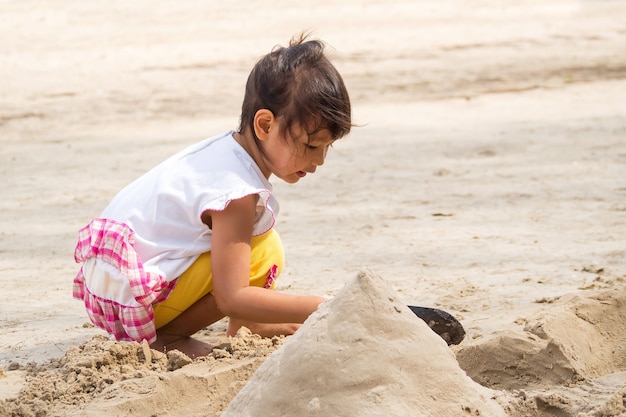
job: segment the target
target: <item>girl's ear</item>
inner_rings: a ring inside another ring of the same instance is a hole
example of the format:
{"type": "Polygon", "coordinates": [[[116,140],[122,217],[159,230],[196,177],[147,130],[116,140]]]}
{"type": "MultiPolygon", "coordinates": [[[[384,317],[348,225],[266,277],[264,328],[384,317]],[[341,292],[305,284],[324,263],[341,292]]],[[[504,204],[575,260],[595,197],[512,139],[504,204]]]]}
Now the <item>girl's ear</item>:
{"type": "Polygon", "coordinates": [[[271,129],[276,129],[276,119],[274,115],[270,110],[266,109],[261,109],[256,112],[254,119],[254,128],[256,136],[262,141],[266,140],[271,129]]]}

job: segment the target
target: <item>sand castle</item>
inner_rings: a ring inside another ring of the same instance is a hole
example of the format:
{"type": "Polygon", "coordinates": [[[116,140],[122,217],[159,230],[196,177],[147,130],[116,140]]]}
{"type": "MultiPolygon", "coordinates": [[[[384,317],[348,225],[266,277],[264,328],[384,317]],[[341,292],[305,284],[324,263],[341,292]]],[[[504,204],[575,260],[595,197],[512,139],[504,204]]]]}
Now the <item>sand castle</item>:
{"type": "Polygon", "coordinates": [[[450,416],[460,415],[505,416],[504,410],[494,399],[497,393],[481,386],[468,377],[458,364],[452,351],[423,321],[415,317],[383,279],[371,272],[362,272],[331,300],[325,303],[308,319],[300,330],[262,364],[250,381],[238,394],[224,413],[223,417],[266,416],[450,416]]]}

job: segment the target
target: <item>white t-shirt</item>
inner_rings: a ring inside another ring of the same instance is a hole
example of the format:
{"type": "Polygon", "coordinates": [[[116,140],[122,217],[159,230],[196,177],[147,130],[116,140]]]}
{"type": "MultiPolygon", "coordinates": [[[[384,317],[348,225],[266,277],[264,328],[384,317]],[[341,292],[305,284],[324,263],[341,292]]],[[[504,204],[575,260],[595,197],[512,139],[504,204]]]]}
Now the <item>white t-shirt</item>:
{"type": "Polygon", "coordinates": [[[254,194],[259,195],[253,234],[260,235],[272,228],[280,207],[272,192],[272,186],[251,157],[234,139],[233,131],[210,138],[189,147],[169,158],[121,190],[102,213],[101,217],[124,223],[135,232],[135,250],[139,254],[145,270],[161,274],[168,282],[177,279],[202,253],[210,251],[212,231],[201,220],[202,213],[207,210],[223,210],[230,201],[254,194]]]}

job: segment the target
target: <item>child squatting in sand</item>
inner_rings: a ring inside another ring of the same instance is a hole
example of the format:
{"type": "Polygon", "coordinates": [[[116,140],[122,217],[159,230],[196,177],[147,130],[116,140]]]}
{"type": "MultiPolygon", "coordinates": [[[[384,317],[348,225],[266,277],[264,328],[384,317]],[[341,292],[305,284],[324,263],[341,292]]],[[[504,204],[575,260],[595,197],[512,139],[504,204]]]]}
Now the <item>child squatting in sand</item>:
{"type": "Polygon", "coordinates": [[[341,76],[325,55],[324,43],[301,36],[286,47],[278,47],[260,59],[252,70],[247,81],[238,132],[230,131],[195,144],[169,158],[121,190],[99,216],[80,230],[74,259],[83,265],[74,280],[73,296],[83,301],[91,321],[120,340],[148,341],[155,350],[178,349],[192,357],[209,354],[212,347],[190,336],[227,315],[229,319],[227,334],[233,336],[242,325],[263,336],[292,334],[325,298],[315,296],[295,295],[271,291],[283,267],[284,255],[280,239],[274,228],[279,206],[268,180],[273,175],[289,183],[295,183],[322,165],[331,144],[349,133],[352,125],[350,100],[341,76]]]}

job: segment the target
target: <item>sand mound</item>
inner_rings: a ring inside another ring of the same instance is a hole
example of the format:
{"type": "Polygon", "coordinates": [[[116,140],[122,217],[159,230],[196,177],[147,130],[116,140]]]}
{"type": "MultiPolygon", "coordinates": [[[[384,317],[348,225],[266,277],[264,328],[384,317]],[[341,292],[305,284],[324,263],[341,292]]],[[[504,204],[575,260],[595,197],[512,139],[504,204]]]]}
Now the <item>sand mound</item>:
{"type": "Polygon", "coordinates": [[[622,289],[589,293],[584,298],[579,295],[565,295],[547,310],[530,319],[523,332],[506,331],[497,333],[483,340],[459,347],[456,356],[461,366],[474,380],[489,388],[517,391],[518,399],[509,415],[532,416],[626,416],[626,295],[622,289]]]}
{"type": "Polygon", "coordinates": [[[267,356],[283,343],[283,338],[263,339],[242,328],[234,338],[224,338],[210,356],[193,361],[178,351],[170,351],[167,355],[150,349],[146,343],[116,342],[99,335],[77,347],[70,347],[62,359],[44,366],[31,365],[26,368],[27,378],[25,386],[14,399],[0,402],[0,415],[25,417],[54,415],[75,416],[153,416],[162,415],[217,416],[224,408],[267,356]]]}
{"type": "Polygon", "coordinates": [[[347,285],[330,301],[324,304],[307,321],[300,330],[262,364],[249,382],[238,394],[224,413],[223,417],[238,416],[280,415],[291,416],[406,416],[455,416],[460,415],[505,416],[505,412],[493,398],[498,394],[479,385],[469,378],[459,366],[451,350],[424,322],[413,315],[381,278],[371,273],[360,273],[356,279],[347,285]]]}

